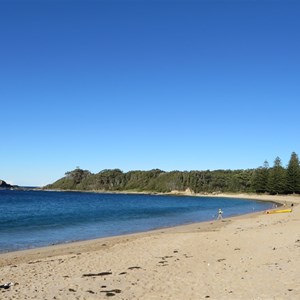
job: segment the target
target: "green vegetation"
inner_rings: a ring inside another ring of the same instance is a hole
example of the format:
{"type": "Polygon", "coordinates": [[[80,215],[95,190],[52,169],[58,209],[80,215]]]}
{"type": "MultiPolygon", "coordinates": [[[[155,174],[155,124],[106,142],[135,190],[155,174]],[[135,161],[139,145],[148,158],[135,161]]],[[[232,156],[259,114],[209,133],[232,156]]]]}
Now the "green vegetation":
{"type": "Polygon", "coordinates": [[[299,160],[297,154],[294,152],[293,152],[290,159],[286,172],[286,189],[288,193],[300,193],[300,173],[299,160]]]}
{"type": "Polygon", "coordinates": [[[278,156],[274,161],[274,165],[270,168],[267,161],[264,162],[263,166],[256,169],[238,170],[175,171],[167,172],[158,169],[154,169],[149,171],[130,171],[125,173],[118,169],[107,169],[95,174],[88,171],[78,168],[65,174],[66,176],[51,184],[43,188],[48,189],[71,190],[86,191],[90,190],[109,191],[127,191],[163,193],[174,191],[185,191],[188,189],[196,193],[209,193],[230,192],[237,193],[241,192],[246,193],[254,192],[259,193],[279,194],[300,193],[300,166],[297,154],[293,152],[289,162],[287,168],[282,167],[281,159],[278,156]]]}

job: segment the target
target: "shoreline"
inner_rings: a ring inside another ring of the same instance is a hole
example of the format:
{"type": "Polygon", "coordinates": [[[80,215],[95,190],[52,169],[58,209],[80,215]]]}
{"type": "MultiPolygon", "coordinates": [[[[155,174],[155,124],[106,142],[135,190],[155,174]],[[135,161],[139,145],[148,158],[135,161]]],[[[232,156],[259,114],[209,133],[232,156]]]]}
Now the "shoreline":
{"type": "MultiPolygon", "coordinates": [[[[43,252],[47,256],[49,251],[56,254],[53,256],[67,253],[69,248],[76,247],[85,248],[85,246],[90,247],[91,244],[98,244],[107,241],[116,242],[116,243],[123,239],[132,238],[144,235],[151,235],[162,231],[166,232],[180,230],[190,227],[197,226],[201,226],[204,231],[218,220],[209,220],[211,221],[196,222],[169,227],[163,227],[150,230],[126,234],[103,237],[85,240],[73,241],[38,247],[5,252],[0,252],[0,268],[3,263],[3,259],[7,259],[7,257],[14,256],[14,258],[25,256],[33,256],[39,253],[39,257],[43,257],[43,252]]],[[[300,203],[300,196],[278,196],[250,194],[217,194],[205,195],[201,194],[185,195],[185,194],[181,196],[209,197],[218,198],[234,198],[274,203],[279,206],[285,206],[292,203],[296,205],[298,204],[296,201],[298,197],[300,203]]],[[[263,210],[259,212],[251,212],[226,218],[223,218],[222,223],[216,223],[217,227],[223,226],[226,224],[222,224],[228,220],[232,220],[250,218],[262,214],[263,210]]],[[[173,194],[164,194],[163,195],[175,195],[173,194]]],[[[276,208],[270,209],[275,210],[276,208]]]]}
{"type": "MultiPolygon", "coordinates": [[[[12,282],[16,285],[4,290],[0,290],[3,299],[107,299],[109,291],[114,294],[114,299],[205,299],[273,299],[278,298],[295,299],[300,297],[299,271],[295,267],[300,261],[300,253],[298,249],[300,218],[299,196],[270,196],[252,195],[250,199],[280,203],[284,205],[295,205],[292,213],[271,215],[258,212],[227,218],[222,220],[196,223],[132,234],[64,244],[0,254],[0,285],[6,282],[12,282]]],[[[227,195],[213,195],[217,197],[233,197],[249,199],[249,195],[227,195]]]]}
{"type": "MultiPolygon", "coordinates": [[[[152,233],[162,230],[170,230],[175,229],[180,227],[189,226],[196,224],[204,224],[213,222],[216,220],[208,220],[210,221],[193,222],[184,224],[176,225],[169,227],[160,227],[144,231],[140,231],[124,234],[118,235],[120,234],[104,237],[98,237],[90,239],[78,240],[71,241],[30,248],[10,251],[0,252],[0,267],[1,265],[1,255],[17,254],[21,254],[28,251],[28,252],[35,251],[43,252],[44,249],[51,248],[63,248],[69,245],[73,245],[83,243],[91,243],[100,240],[125,238],[128,236],[152,233]]],[[[168,193],[155,194],[155,195],[168,196],[186,196],[201,197],[224,198],[232,198],[249,200],[267,202],[273,203],[277,207],[286,205],[286,200],[284,203],[281,196],[278,197],[281,199],[274,200],[272,196],[267,195],[247,194],[222,194],[224,193],[217,194],[198,194],[186,192],[182,192],[172,191],[174,192],[168,193]]],[[[242,217],[254,214],[259,214],[263,211],[256,212],[250,212],[229,217],[227,219],[232,218],[242,218],[242,217]]],[[[105,192],[103,193],[110,194],[122,194],[153,195],[146,192],[138,192],[126,193],[120,192],[115,193],[105,192]]],[[[91,191],[60,191],[52,190],[58,192],[71,192],[88,193],[91,191]]],[[[222,218],[225,220],[227,218],[222,218]]],[[[300,201],[300,195],[299,198],[300,201]]]]}
{"type": "Polygon", "coordinates": [[[250,199],[254,200],[275,202],[273,198],[279,199],[279,201],[286,201],[290,202],[299,199],[300,202],[300,194],[271,195],[267,194],[245,193],[228,193],[224,192],[204,193],[195,193],[190,190],[182,191],[174,190],[170,192],[163,192],[139,191],[130,190],[126,191],[117,191],[95,190],[72,190],[50,189],[44,189],[33,189],[33,191],[65,192],[84,193],[114,194],[137,195],[149,195],[172,196],[185,196],[200,197],[233,198],[250,199]]]}
{"type": "MultiPolygon", "coordinates": [[[[125,239],[132,236],[139,235],[155,234],[155,233],[163,230],[166,231],[170,231],[190,226],[201,225],[205,228],[209,224],[218,220],[211,220],[209,221],[195,222],[167,227],[162,227],[149,230],[145,231],[135,232],[126,234],[95,238],[91,239],[83,240],[72,241],[68,242],[49,245],[38,247],[17,250],[5,252],[0,252],[0,268],[1,266],[1,260],[2,256],[16,255],[17,256],[22,255],[32,255],[31,251],[32,252],[48,252],[48,248],[54,250],[58,255],[60,254],[59,250],[61,249],[65,253],[64,248],[68,248],[73,246],[80,247],[84,244],[97,243],[103,241],[114,239],[118,240],[123,238],[125,239]]],[[[224,194],[226,193],[203,195],[205,194],[194,194],[190,195],[183,192],[180,194],[176,194],[172,193],[163,193],[158,195],[173,196],[177,195],[180,196],[207,197],[218,198],[232,198],[249,200],[267,202],[273,203],[277,206],[269,210],[274,210],[278,207],[288,205],[292,203],[297,205],[297,197],[300,203],[300,196],[274,196],[268,195],[246,194],[224,194]]],[[[222,218],[224,222],[226,219],[238,219],[250,217],[263,213],[263,211],[259,211],[257,212],[251,212],[230,217],[226,218],[222,218]]],[[[131,194],[142,194],[151,195],[153,194],[146,193],[132,192],[131,194]]],[[[119,194],[128,194],[122,192],[119,194]]]]}

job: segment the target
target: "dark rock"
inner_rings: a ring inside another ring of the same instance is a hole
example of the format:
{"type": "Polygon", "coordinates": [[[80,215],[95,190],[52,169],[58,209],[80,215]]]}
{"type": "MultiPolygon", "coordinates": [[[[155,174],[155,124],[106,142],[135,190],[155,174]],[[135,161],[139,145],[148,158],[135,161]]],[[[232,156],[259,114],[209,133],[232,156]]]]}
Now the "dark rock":
{"type": "Polygon", "coordinates": [[[6,188],[4,189],[9,188],[13,188],[13,186],[9,184],[7,184],[4,180],[0,180],[0,188],[6,188]]]}

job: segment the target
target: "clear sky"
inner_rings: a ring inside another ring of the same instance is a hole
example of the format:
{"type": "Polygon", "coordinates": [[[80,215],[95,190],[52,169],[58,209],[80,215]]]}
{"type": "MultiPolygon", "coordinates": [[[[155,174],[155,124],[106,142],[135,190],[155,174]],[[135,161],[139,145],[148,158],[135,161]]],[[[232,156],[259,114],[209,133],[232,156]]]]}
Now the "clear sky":
{"type": "Polygon", "coordinates": [[[118,168],[124,171],[140,169],[185,170],[245,169],[260,167],[266,159],[272,165],[277,155],[281,158],[285,167],[293,150],[300,155],[300,2],[284,0],[189,1],[155,0],[124,1],[60,0],[0,0],[0,123],[1,127],[0,158],[0,179],[19,185],[45,185],[62,177],[64,173],[77,167],[96,173],[103,169],[118,168]]]}

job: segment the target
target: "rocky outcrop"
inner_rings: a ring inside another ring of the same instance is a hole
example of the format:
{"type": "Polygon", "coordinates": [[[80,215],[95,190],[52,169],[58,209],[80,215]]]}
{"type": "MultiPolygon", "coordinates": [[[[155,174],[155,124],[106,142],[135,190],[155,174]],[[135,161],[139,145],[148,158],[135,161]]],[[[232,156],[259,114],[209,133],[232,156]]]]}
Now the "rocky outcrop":
{"type": "Polygon", "coordinates": [[[9,184],[8,184],[4,181],[0,179],[0,188],[13,188],[13,186],[9,184]]]}

